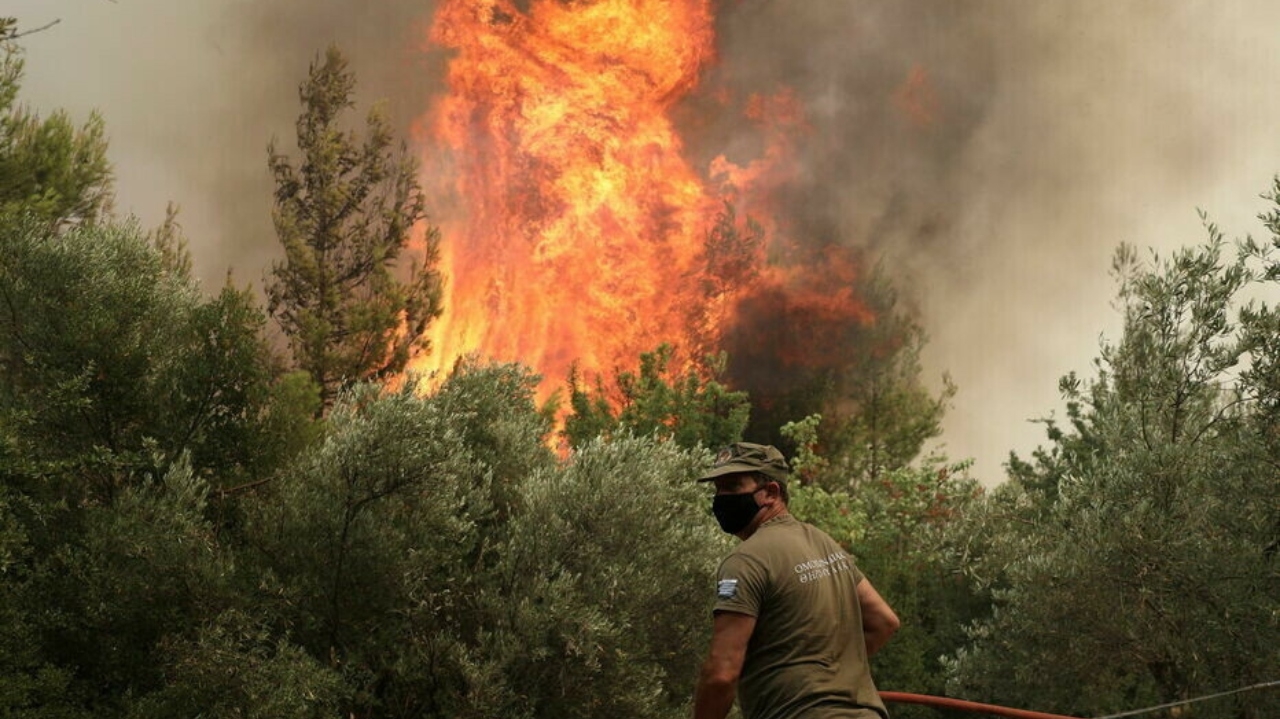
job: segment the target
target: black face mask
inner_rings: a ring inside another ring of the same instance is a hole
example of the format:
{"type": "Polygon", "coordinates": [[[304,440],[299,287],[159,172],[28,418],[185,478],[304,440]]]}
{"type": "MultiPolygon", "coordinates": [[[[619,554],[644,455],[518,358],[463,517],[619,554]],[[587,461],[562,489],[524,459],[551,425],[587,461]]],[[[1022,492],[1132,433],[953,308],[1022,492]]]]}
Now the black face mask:
{"type": "Polygon", "coordinates": [[[712,511],[724,532],[731,534],[736,534],[746,528],[761,509],[754,499],[755,491],[748,493],[715,495],[712,504],[712,511]]]}

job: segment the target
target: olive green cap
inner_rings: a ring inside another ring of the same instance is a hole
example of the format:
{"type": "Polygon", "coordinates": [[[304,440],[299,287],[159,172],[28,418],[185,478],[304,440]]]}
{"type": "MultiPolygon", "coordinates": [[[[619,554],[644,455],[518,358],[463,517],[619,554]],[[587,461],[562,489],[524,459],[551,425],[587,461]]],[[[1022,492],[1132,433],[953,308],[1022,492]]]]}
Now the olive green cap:
{"type": "Polygon", "coordinates": [[[786,482],[791,471],[782,453],[773,446],[744,442],[737,442],[729,445],[718,452],[712,467],[696,481],[702,482],[711,481],[719,477],[732,474],[748,472],[760,472],[775,481],[786,482]]]}

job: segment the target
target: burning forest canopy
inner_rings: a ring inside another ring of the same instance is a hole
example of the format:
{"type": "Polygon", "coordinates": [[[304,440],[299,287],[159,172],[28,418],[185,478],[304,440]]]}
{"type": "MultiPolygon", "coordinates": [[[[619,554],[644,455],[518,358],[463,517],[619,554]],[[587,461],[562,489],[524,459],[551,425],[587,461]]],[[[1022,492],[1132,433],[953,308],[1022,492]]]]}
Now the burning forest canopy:
{"type": "MultiPolygon", "coordinates": [[[[715,71],[718,61],[713,6],[708,0],[602,0],[594,3],[451,1],[437,7],[428,40],[449,50],[446,92],[421,127],[426,177],[455,213],[444,218],[444,273],[451,279],[445,313],[433,331],[433,353],[415,363],[420,370],[440,370],[465,353],[526,362],[544,376],[544,390],[562,386],[575,369],[589,378],[631,368],[640,354],[668,342],[686,364],[730,348],[730,382],[762,399],[838,375],[864,348],[877,317],[861,293],[867,268],[856,243],[804,224],[783,195],[798,173],[799,154],[814,130],[796,93],[782,82],[747,89],[715,71]],[[725,134],[709,131],[717,118],[730,118],[751,151],[698,162],[696,149],[724,145],[725,134]]],[[[929,122],[913,111],[904,122],[929,122]]]]}
{"type": "MultiPolygon", "coordinates": [[[[666,111],[686,165],[713,199],[721,189],[717,168],[774,160],[739,205],[738,219],[756,218],[786,268],[809,260],[785,258],[786,250],[822,257],[827,245],[855,249],[848,258],[866,278],[868,257],[885,257],[904,298],[921,304],[930,339],[924,362],[933,376],[950,369],[962,390],[947,423],[947,444],[999,474],[995,463],[1013,446],[1030,447],[1043,433],[1025,420],[1055,405],[1057,376],[1086,365],[1110,312],[1106,266],[1117,241],[1179,245],[1197,238],[1193,209],[1202,206],[1228,227],[1242,227],[1258,212],[1257,189],[1267,185],[1279,148],[1269,122],[1276,94],[1264,91],[1275,74],[1275,5],[1256,1],[1219,9],[1156,3],[884,2],[726,0],[710,5],[713,56],[666,111]],[[785,102],[789,96],[805,129],[774,134],[762,121],[786,123],[787,112],[752,113],[751,103],[785,102]]],[[[120,207],[156,224],[167,200],[180,201],[198,272],[215,287],[231,267],[241,281],[256,282],[277,251],[270,227],[270,179],[263,170],[262,147],[271,136],[288,137],[297,111],[295,90],[310,58],[334,41],[351,55],[361,84],[358,106],[388,96],[397,125],[425,139],[436,132],[434,111],[450,94],[447,65],[462,53],[430,40],[444,2],[394,0],[353,8],[347,0],[175,4],[152,0],[111,3],[17,0],[9,10],[33,27],[61,17],[56,29],[27,39],[28,77],[23,96],[36,107],[66,107],[75,118],[100,108],[111,131],[120,207]]],[[[430,208],[441,223],[465,216],[454,184],[430,208]]],[[[743,326],[722,342],[731,351],[754,330],[743,326]]],[[[508,4],[512,17],[530,17],[537,2],[508,4]]],[[[445,164],[439,145],[422,157],[445,164]]]]}

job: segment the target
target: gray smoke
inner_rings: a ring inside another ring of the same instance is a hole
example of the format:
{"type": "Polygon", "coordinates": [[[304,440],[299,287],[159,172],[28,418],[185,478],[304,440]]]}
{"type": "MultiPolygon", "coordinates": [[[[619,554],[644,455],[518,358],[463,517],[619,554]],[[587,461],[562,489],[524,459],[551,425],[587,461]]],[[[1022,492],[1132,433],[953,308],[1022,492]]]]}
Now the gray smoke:
{"type": "Polygon", "coordinates": [[[987,484],[998,483],[1010,449],[1025,456],[1043,437],[1043,429],[1028,422],[1058,408],[1057,378],[1074,369],[1089,377],[1102,332],[1114,339],[1118,330],[1108,269],[1112,251],[1121,241],[1168,250],[1203,238],[1195,208],[1203,208],[1236,235],[1256,230],[1260,194],[1280,167],[1280,136],[1270,128],[1280,102],[1276,78],[1280,66],[1279,5],[1263,2],[1216,4],[1160,1],[1053,0],[1044,2],[916,0],[873,2],[822,0],[788,3],[774,1],[733,4],[720,23],[725,59],[717,72],[741,86],[791,85],[803,95],[814,129],[806,148],[803,178],[790,189],[803,238],[856,244],[883,258],[921,310],[931,338],[926,358],[932,376],[949,370],[961,388],[942,437],[952,457],[977,457],[976,475],[987,484]]]}
{"type": "Polygon", "coordinates": [[[196,268],[206,283],[218,287],[230,270],[237,284],[260,284],[265,270],[278,254],[270,219],[272,183],[266,168],[266,147],[276,137],[282,150],[293,151],[294,123],[299,112],[297,90],[311,62],[332,43],[347,53],[357,77],[357,110],[350,119],[358,124],[371,103],[384,98],[403,136],[440,85],[440,56],[420,52],[432,6],[419,0],[370,3],[330,0],[175,2],[166,0],[19,0],[0,14],[15,14],[23,26],[36,27],[56,18],[60,24],[25,39],[27,75],[23,97],[38,108],[64,107],[80,118],[96,108],[105,115],[118,177],[119,209],[137,214],[147,224],[158,224],[169,200],[182,206],[179,219],[191,240],[196,268]]]}
{"type": "MultiPolygon", "coordinates": [[[[1027,452],[1042,434],[1026,421],[1057,407],[1056,378],[1070,370],[1088,371],[1100,332],[1115,333],[1107,264],[1117,242],[1168,248],[1200,240],[1195,208],[1204,207],[1232,233],[1256,230],[1257,195],[1280,168],[1280,135],[1274,132],[1280,72],[1280,5],[1263,0],[1219,4],[1180,0],[967,0],[720,0],[720,58],[705,83],[742,94],[792,87],[804,101],[812,131],[801,140],[801,177],[782,190],[796,241],[853,245],[884,261],[920,310],[931,337],[926,359],[931,378],[949,370],[961,388],[943,438],[952,457],[976,457],[978,478],[993,485],[1008,450],[1027,452]]],[[[179,203],[200,274],[216,286],[230,268],[238,284],[258,283],[276,250],[270,224],[271,183],[265,167],[265,146],[273,136],[289,147],[298,110],[296,90],[312,58],[332,42],[346,50],[360,81],[360,107],[385,96],[404,136],[441,87],[444,56],[422,51],[433,2],[308,0],[174,2],[166,0],[13,0],[5,11],[30,28],[60,17],[60,25],[26,39],[28,73],[23,99],[39,110],[64,107],[79,118],[98,107],[106,117],[118,174],[119,207],[155,225],[169,199],[179,203]]],[[[760,146],[740,117],[699,96],[676,109],[695,135],[689,150],[699,164],[721,153],[746,162],[760,146]]]]}

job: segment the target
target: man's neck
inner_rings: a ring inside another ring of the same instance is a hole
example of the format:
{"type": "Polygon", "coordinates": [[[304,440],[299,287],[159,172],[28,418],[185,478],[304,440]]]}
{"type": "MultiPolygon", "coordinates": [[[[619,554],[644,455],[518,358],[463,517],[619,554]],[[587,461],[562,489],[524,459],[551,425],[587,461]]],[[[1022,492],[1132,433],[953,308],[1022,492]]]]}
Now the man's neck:
{"type": "Polygon", "coordinates": [[[741,532],[736,535],[744,541],[754,534],[758,529],[768,522],[780,516],[790,515],[786,505],[780,503],[762,509],[748,526],[741,532]]]}

